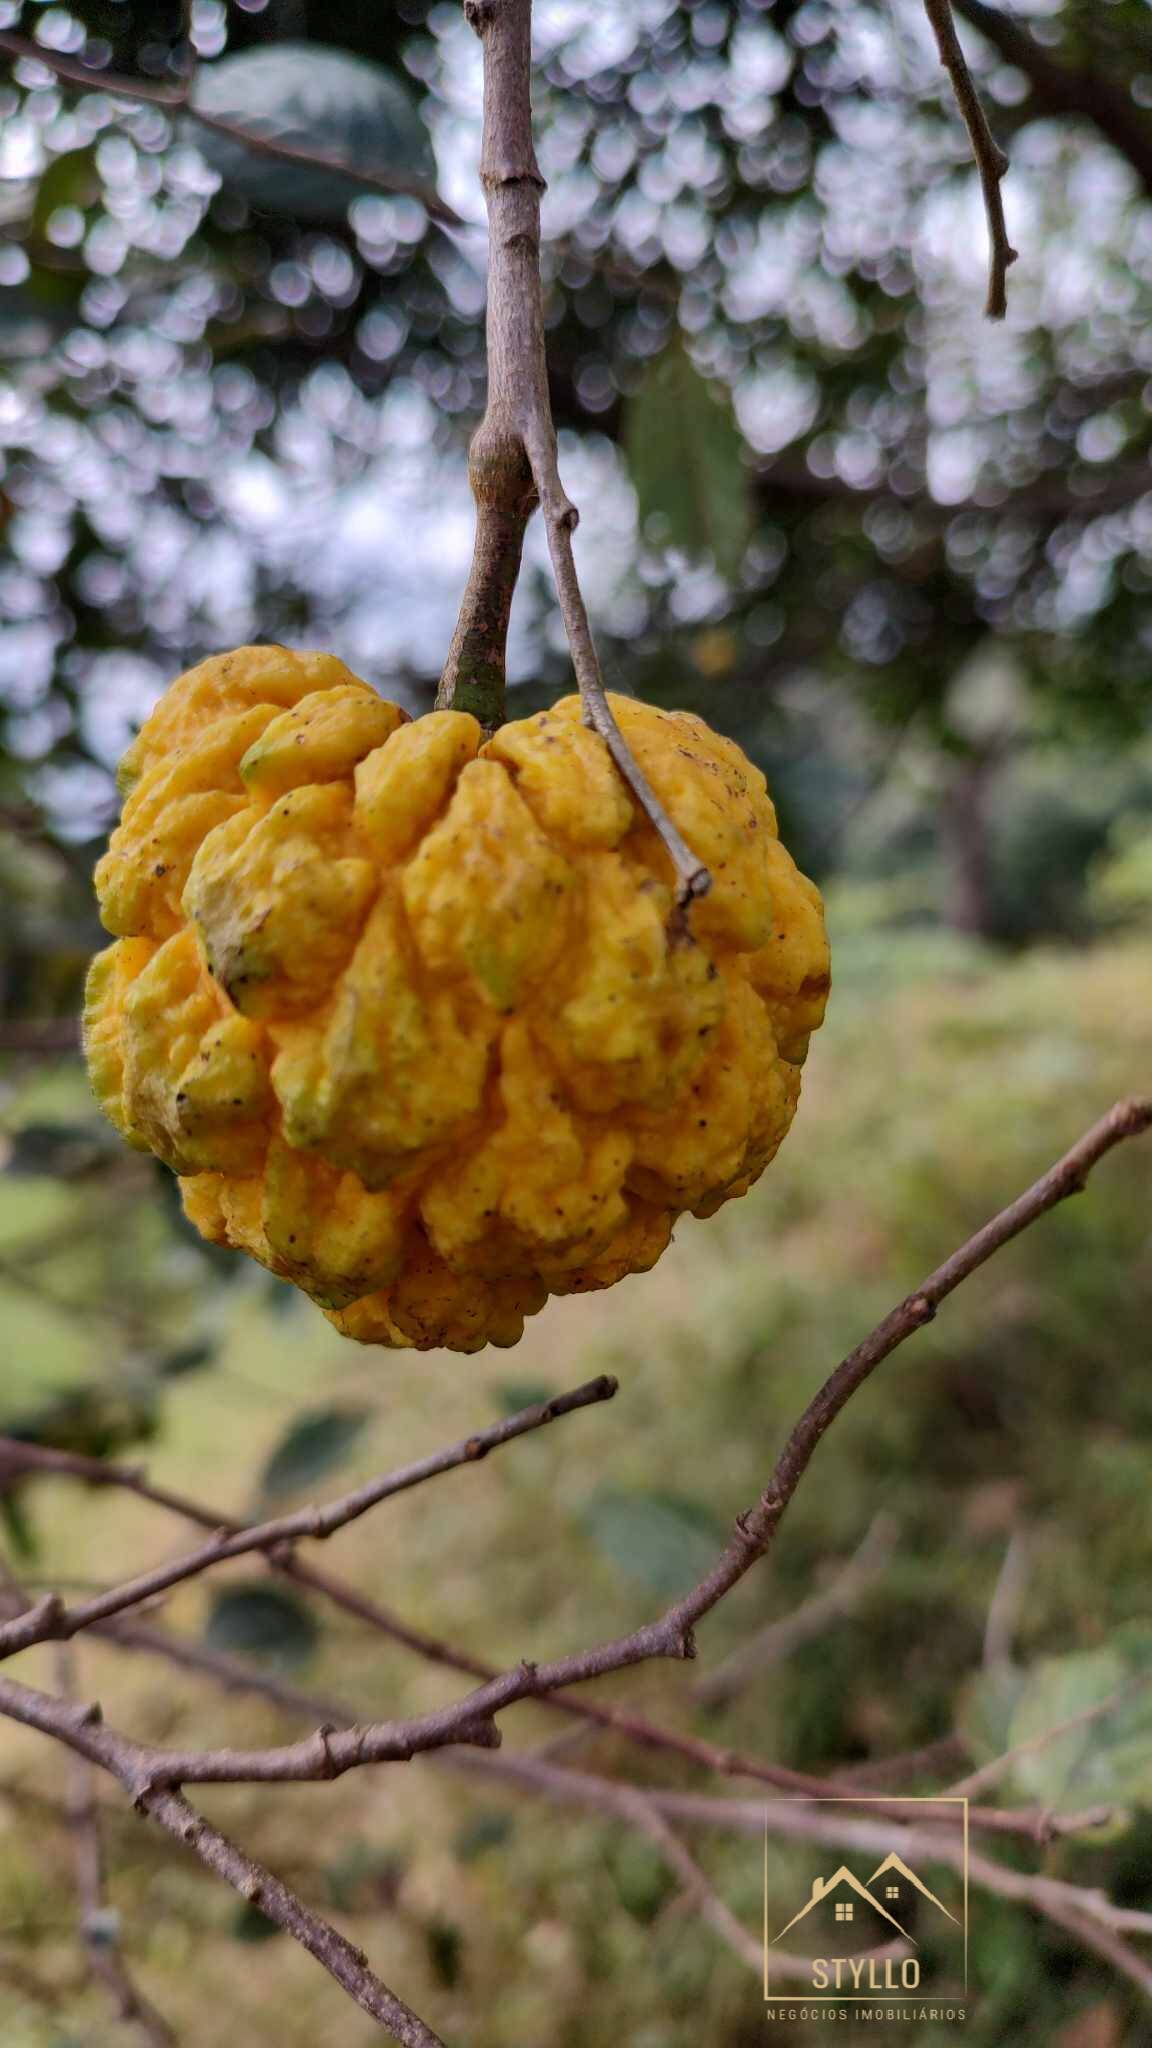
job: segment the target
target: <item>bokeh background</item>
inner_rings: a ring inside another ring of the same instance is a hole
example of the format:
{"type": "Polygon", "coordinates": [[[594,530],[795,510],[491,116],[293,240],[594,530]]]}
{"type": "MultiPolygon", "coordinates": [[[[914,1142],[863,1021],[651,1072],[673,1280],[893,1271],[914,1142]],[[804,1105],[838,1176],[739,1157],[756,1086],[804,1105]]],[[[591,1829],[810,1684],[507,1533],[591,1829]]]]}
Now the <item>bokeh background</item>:
{"type": "MultiPolygon", "coordinates": [[[[488,1658],[545,1655],[635,1623],[691,1578],[764,1477],[791,1417],[843,1348],[1120,1093],[1148,1086],[1152,1029],[1152,18],[1142,0],[958,0],[958,15],[1011,168],[1009,319],[984,322],[985,230],[965,138],[912,0],[537,0],[537,86],[551,382],[583,576],[611,687],[700,711],[765,766],[793,851],[827,891],[836,988],[794,1133],[760,1189],[711,1223],[685,1225],[658,1271],[603,1297],[552,1304],[513,1355],[376,1357],[345,1343],[292,1291],[184,1231],[168,1174],[126,1154],[95,1116],[73,1048],[82,968],[98,943],[89,873],[113,815],[115,758],[164,684],[206,652],[256,639],[327,647],[415,712],[430,706],[471,550],[465,440],[483,404],[484,231],[477,181],[480,52],[454,1],[247,0],[157,4],[0,5],[0,29],[91,75],[90,92],[11,52],[0,85],[0,1426],[43,1443],[129,1457],[233,1513],[334,1489],[597,1370],[620,1373],[619,1398],[343,1535],[338,1563],[407,1620],[488,1658]],[[414,188],[401,196],[241,149],[162,101],[196,64],[195,103],[414,188]],[[434,187],[465,225],[439,226],[413,192],[434,187]],[[102,71],[133,78],[139,101],[98,91],[102,71]]],[[[706,1664],[832,1580],[883,1511],[887,1558],[842,1614],[718,1708],[647,1672],[606,1689],[719,1740],[823,1772],[937,1745],[923,1789],[1152,1670],[1148,1585],[1152,1290],[1148,1162],[1133,1151],[985,1273],[868,1388],[826,1444],[772,1561],[701,1633],[706,1664]]],[[[426,1763],[315,1788],[220,1792],[210,1811],[351,1930],[410,2003],[470,2048],[682,2048],[772,2040],[755,1981],[684,1908],[656,1851],[613,1826],[426,1763]]],[[[184,2041],[295,2044],[377,2038],[311,1963],[109,1800],[111,1888],[130,1958],[184,2041]]],[[[100,2048],[127,2038],[82,1976],[54,1756],[0,1732],[0,2036],[5,2048],[100,2048]]],[[[974,2047],[1133,2048],[1149,2038],[1142,1994],[1048,1924],[974,1895],[974,2047]]],[[[170,1602],[166,1622],[383,1715],[450,1696],[446,1674],[236,1567],[170,1602]]],[[[1152,1697],[1046,1753],[1004,1798],[1117,1805],[1111,1828],[1043,1851],[1043,1868],[1152,1908],[1152,1697]]],[[[115,1497],[39,1485],[0,1498],[8,1555],[27,1583],[99,1583],[160,1553],[173,1533],[115,1497]]],[[[85,1645],[85,1682],[153,1740],[278,1739],[284,1717],[162,1667],[85,1645]]],[[[512,635],[513,716],[570,686],[540,532],[531,532],[512,635]]],[[[746,1842],[699,1845],[728,1901],[756,1928],[761,1862],[746,1842]]],[[[692,1775],[585,1738],[570,1760],[687,1784],[692,1775]]],[[[519,1709],[509,1736],[540,1743],[556,1724],[519,1709]]]]}

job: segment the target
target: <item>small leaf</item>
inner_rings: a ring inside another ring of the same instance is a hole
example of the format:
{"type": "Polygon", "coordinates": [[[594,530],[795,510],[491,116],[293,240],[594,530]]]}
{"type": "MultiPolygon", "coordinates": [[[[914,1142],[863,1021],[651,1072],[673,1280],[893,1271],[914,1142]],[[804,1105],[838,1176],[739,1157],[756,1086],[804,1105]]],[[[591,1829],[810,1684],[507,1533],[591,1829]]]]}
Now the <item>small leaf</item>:
{"type": "Polygon", "coordinates": [[[316,1649],[320,1634],[312,1614],[295,1596],[284,1590],[259,1583],[234,1584],[216,1593],[203,1639],[211,1648],[292,1669],[308,1660],[316,1649]]]}
{"type": "Polygon", "coordinates": [[[1010,1747],[1033,1743],[1053,1729],[1114,1699],[1116,1705],[1022,1755],[1013,1766],[1014,1778],[1029,1795],[1055,1808],[1099,1802],[1127,1802],[1152,1807],[1152,1687],[1147,1670],[1122,1656],[1120,1643],[1112,1643],[1095,1651],[1042,1660],[1030,1670],[1010,1728],[1010,1747]]]}
{"type": "Polygon", "coordinates": [[[0,1170],[17,1177],[49,1177],[68,1180],[83,1178],[103,1169],[122,1156],[122,1149],[110,1128],[96,1123],[47,1123],[31,1122],[13,1131],[0,1134],[0,1170]]]}
{"type": "Polygon", "coordinates": [[[153,1362],[152,1371],[157,1378],[167,1380],[181,1378],[210,1366],[218,1356],[219,1344],[217,1339],[201,1339],[191,1341],[162,1354],[153,1362]]]}
{"type": "Polygon", "coordinates": [[[625,453],[636,493],[641,530],[651,525],[663,544],[694,556],[710,556],[720,574],[731,579],[740,567],[750,531],[750,501],[743,440],[728,397],[718,392],[696,368],[679,336],[651,365],[627,409],[624,434],[625,453]]]}
{"type": "Polygon", "coordinates": [[[685,1592],[713,1564],[725,1538],[724,1527],[703,1504],[666,1491],[630,1492],[603,1490],[592,1497],[580,1517],[588,1534],[606,1556],[621,1569],[667,1599],[685,1592]]]}
{"type": "Polygon", "coordinates": [[[1009,1748],[1011,1722],[1027,1682],[1025,1675],[1015,1667],[998,1663],[977,1674],[965,1684],[959,1699],[956,1716],[957,1731],[973,1761],[982,1764],[1001,1756],[1009,1748]]]}
{"type": "Polygon", "coordinates": [[[0,1523],[17,1559],[25,1563],[35,1563],[39,1558],[40,1548],[36,1533],[21,1495],[15,1491],[7,1491],[0,1495],[0,1523]]]}
{"type": "Polygon", "coordinates": [[[308,1411],[294,1420],[268,1459],[260,1483],[261,1497],[269,1502],[308,1488],[344,1460],[373,1417],[372,1409],[360,1407],[333,1407],[308,1411]]]}
{"type": "Polygon", "coordinates": [[[648,1842],[624,1838],[612,1858],[612,1875],[621,1904],[637,1920],[647,1924],[654,1920],[674,1889],[675,1879],[659,1851],[648,1842]]]}
{"type": "Polygon", "coordinates": [[[452,1989],[458,1982],[462,1973],[463,1937],[461,1930],[452,1923],[436,1917],[427,1924],[425,1931],[429,1962],[434,1977],[445,1988],[452,1989]]]}
{"type": "Polygon", "coordinates": [[[553,1387],[539,1381],[514,1381],[499,1383],[492,1389],[501,1413],[510,1416],[526,1408],[545,1403],[551,1399],[555,1391],[553,1387]]]}
{"type": "MultiPolygon", "coordinates": [[[[407,188],[435,195],[436,165],[426,124],[402,83],[389,71],[339,50],[314,44],[284,41],[242,51],[199,68],[192,93],[196,109],[268,140],[354,166],[368,175],[401,180],[407,188]]],[[[350,171],[292,163],[196,123],[190,125],[190,138],[225,183],[263,210],[309,220],[341,217],[352,200],[370,190],[350,171]]]]}
{"type": "Polygon", "coordinates": [[[493,1810],[476,1814],[458,1830],[454,1839],[454,1847],[457,1858],[467,1864],[493,1849],[503,1846],[511,1836],[515,1825],[514,1816],[505,1810],[493,1810]]]}
{"type": "Polygon", "coordinates": [[[259,1906],[250,1900],[243,1900],[235,1909],[232,1917],[230,1930],[234,1938],[245,1943],[261,1943],[280,1935],[283,1931],[279,1925],[260,1910],[259,1906]]]}
{"type": "Polygon", "coordinates": [[[94,144],[58,155],[47,166],[37,184],[30,225],[35,236],[43,236],[54,213],[67,206],[85,210],[100,197],[101,185],[95,162],[96,148],[94,144]]]}
{"type": "Polygon", "coordinates": [[[392,1850],[365,1841],[354,1841],[331,1863],[324,1867],[323,1876],[330,1902],[340,1912],[352,1912],[394,1907],[398,1897],[406,1866],[403,1857],[392,1850]]]}

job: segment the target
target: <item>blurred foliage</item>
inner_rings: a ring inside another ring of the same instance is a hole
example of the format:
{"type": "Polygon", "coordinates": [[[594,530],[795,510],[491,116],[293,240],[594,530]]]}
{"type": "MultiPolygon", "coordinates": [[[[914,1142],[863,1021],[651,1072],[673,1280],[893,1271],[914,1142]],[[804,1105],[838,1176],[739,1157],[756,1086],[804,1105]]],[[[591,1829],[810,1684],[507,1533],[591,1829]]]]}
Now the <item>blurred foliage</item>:
{"type": "MultiPolygon", "coordinates": [[[[829,1022],[809,1061],[798,1128],[757,1190],[707,1225],[686,1224],[660,1267],[608,1295],[552,1305],[529,1341],[518,1384],[500,1355],[379,1361],[340,1341],[307,1305],[281,1320],[250,1270],[211,1294],[215,1355],[155,1392],[165,1427],[147,1451],[153,1478],[237,1515],[251,1512],[254,1476],[299,1450],[336,1455],[319,1483],[330,1494],[600,1369],[620,1375],[618,1400],[377,1511],[341,1533],[335,1567],[418,1627],[499,1662],[554,1652],[634,1625],[709,1555],[735,1509],[753,1499],[800,1403],[862,1330],[1146,1069],[1152,962],[1147,932],[1102,946],[1035,949],[1017,964],[923,923],[877,924],[832,893],[839,980],[829,1022]],[[373,1419],[337,1451],[333,1418],[373,1419]]],[[[1152,1910],[1152,1728],[1146,1691],[1122,1689],[1148,1673],[1147,1516],[1152,1385],[1143,1366],[1152,1307],[1147,1158],[1136,1146],[1108,1160],[1081,1195],[997,1257],[876,1378],[831,1430],[766,1567],[699,1631],[703,1670],[834,1578],[882,1505],[898,1524],[894,1555],[854,1605],[717,1710],[692,1706],[690,1665],[637,1670],[604,1693],[713,1740],[817,1771],[872,1762],[958,1730],[973,1764],[1122,1688],[1107,1716],[1027,1759],[997,1793],[1008,1803],[1116,1804],[1110,1827],[1045,1848],[1043,1869],[1152,1910]],[[984,1663],[986,1619],[1010,1543],[1024,1560],[1002,1662],[984,1663]]],[[[485,2048],[552,2038],[563,2048],[599,2048],[603,2041],[743,2048],[766,2033],[758,1984],[677,1899],[658,1854],[613,1823],[427,1762],[307,1787],[222,1792],[213,1816],[344,1925],[382,1971],[446,2035],[485,2048]]],[[[110,1800],[111,1886],[135,1968],[190,2048],[208,2048],[224,2000],[240,2037],[298,2048],[375,2038],[315,1968],[110,1800]]],[[[456,1690],[444,1673],[293,1590],[242,1570],[175,1593],[163,1624],[348,1701],[361,1715],[420,1713],[456,1690]]],[[[1140,2048],[1147,2022],[1135,1990],[1054,1928],[972,1888],[973,2048],[1140,2048]]],[[[25,1803],[54,1793],[54,1762],[30,1735],[0,1731],[0,1924],[28,1967],[64,1986],[57,2016],[6,1982],[4,2048],[50,2048],[63,2021],[95,2048],[116,2039],[104,2007],[61,1967],[72,1916],[67,1837],[25,1803]]],[[[9,1254],[33,1226],[21,1203],[31,1190],[76,1218],[106,1209],[106,1187],[0,1178],[0,1313],[14,1335],[25,1416],[87,1370],[101,1387],[120,1361],[26,1287],[9,1254]]],[[[271,1742],[300,1727],[259,1702],[90,1643],[80,1652],[110,1718],[160,1742],[271,1742]]],[[[136,1501],[44,1486],[24,1490],[39,1541],[37,1575],[109,1579],[168,1553],[172,1529],[136,1501]]],[[[699,1831],[692,1844],[729,1904],[754,1931],[763,1916],[760,1844],[699,1831]]],[[[693,1771],[594,1732],[564,1756],[573,1766],[698,1787],[693,1771]]],[[[132,1302],[174,1257],[162,1233],[144,1240],[121,1199],[132,1302]]],[[[769,1858],[770,1907],[783,1920],[812,1873],[783,1843],[769,1858]]],[[[37,1070],[28,1106],[74,1114],[70,1074],[37,1070]]],[[[510,1747],[574,1732],[531,1708],[507,1726],[510,1747]]],[[[61,1246],[43,1274],[74,1285],[80,1250],[61,1246]]]]}
{"type": "MultiPolygon", "coordinates": [[[[344,1486],[602,1368],[622,1374],[621,1399],[411,1501],[401,1497],[340,1536],[341,1559],[369,1592],[478,1654],[515,1660],[632,1626],[699,1568],[818,1377],[896,1297],[1117,1095],[1145,1082],[1151,993],[1152,95],[1146,0],[956,9],[1012,168],[1004,193],[1019,260],[1002,329],[981,323],[985,234],[965,139],[915,0],[646,0],[613,9],[536,0],[549,362],[587,587],[611,686],[701,711],[762,761],[797,857],[829,883],[838,989],[794,1136],[763,1186],[621,1291],[552,1307],[521,1361],[378,1363],[340,1342],[289,1290],[185,1229],[172,1176],[109,1142],[66,1049],[95,926],[88,875],[112,812],[114,760],[167,678],[207,651],[250,638],[328,645],[416,710],[429,703],[469,552],[464,447],[484,392],[478,49],[453,0],[193,2],[119,0],[0,5],[0,31],[162,92],[197,68],[199,100],[426,184],[468,223],[448,231],[418,205],[233,147],[190,115],[68,86],[25,57],[0,84],[0,1306],[6,1348],[0,1427],[42,1444],[118,1459],[145,1445],[158,1477],[234,1512],[344,1486]],[[355,76],[358,105],[324,82],[355,76]]],[[[901,1526],[897,1555],[862,1603],[715,1715],[695,1711],[682,1673],[638,1671],[625,1691],[684,1726],[805,1768],[863,1763],[959,1729],[974,1761],[1147,1671],[1148,1164],[1130,1155],[978,1277],[836,1425],[772,1562],[701,1633],[716,1659],[834,1574],[883,1502],[901,1526]],[[988,1604],[1014,1537],[1028,1563],[1007,1666],[982,1664],[988,1604]]],[[[666,2048],[772,2040],[755,1984],[677,1902],[653,1846],[578,1810],[536,1809],[425,1765],[312,1787],[220,1794],[227,1826],[356,1931],[384,1974],[453,2039],[666,2048]]],[[[301,2048],[377,2038],[302,1955],[110,1805],[112,1885],[134,1964],[191,2048],[214,2041],[225,2000],[237,2038],[301,2048]]],[[[111,2047],[120,2033],[79,1975],[66,1836],[35,1802],[58,1793],[50,1758],[6,1725],[0,1733],[0,1953],[4,2048],[111,2047]]],[[[445,1676],[268,1581],[225,1575],[174,1595],[165,1623],[379,1713],[419,1713],[445,1698],[445,1676]]],[[[1148,2028],[1130,1987],[1052,1928],[974,1894],[975,2048],[1141,2048],[1148,2028]]],[[[1003,1797],[1119,1801],[1112,1828],[1047,1849],[1045,1867],[1150,1909],[1152,1729],[1140,1691],[1090,1734],[1040,1750],[1003,1797]]],[[[126,1574],[170,1539],[135,1502],[24,1482],[0,1498],[5,1539],[28,1576],[126,1574]]],[[[273,1710],[86,1644],[110,1713],[160,1742],[281,1740],[273,1710]]],[[[531,531],[512,644],[518,709],[568,686],[541,537],[531,531]]],[[[760,1924],[760,1853],[703,1836],[695,1846],[734,1911],[760,1924]]],[[[637,1761],[601,1736],[572,1759],[608,1771],[637,1761]]],[[[800,1872],[782,1848],[770,1881],[790,1900],[800,1872]]],[[[547,1716],[522,1709],[516,1739],[556,1732],[547,1716]]]]}
{"type": "MultiPolygon", "coordinates": [[[[704,709],[777,771],[800,757],[824,813],[808,855],[822,869],[843,856],[833,812],[867,793],[870,754],[908,737],[941,755],[968,744],[954,679],[994,642],[1013,661],[1029,731],[1119,748],[1148,723],[1149,419],[1152,145],[1146,8],[1072,0],[1024,16],[965,0],[959,7],[995,126],[1012,153],[1008,216],[1021,251],[1004,328],[980,320],[985,235],[963,132],[916,0],[828,8],[815,0],[650,0],[614,13],[539,2],[536,110],[545,176],[548,340],[554,403],[582,481],[590,580],[609,672],[621,686],[704,709]]],[[[26,57],[0,90],[0,349],[13,367],[0,421],[7,559],[0,573],[0,692],[12,789],[74,842],[108,822],[113,758],[166,677],[212,647],[256,636],[329,641],[381,683],[425,704],[450,633],[453,593],[435,536],[450,503],[467,523],[462,443],[484,395],[477,46],[457,7],[416,0],[382,10],[284,0],[246,9],[195,0],[187,41],[175,0],[129,9],[100,0],[47,10],[4,0],[2,21],[60,57],[162,91],[194,74],[197,102],[421,185],[438,162],[440,191],[472,226],[445,230],[411,196],[349,191],[334,175],[276,162],[156,105],[77,91],[26,57]],[[410,559],[413,524],[428,531],[425,562],[410,559]]],[[[552,603],[532,547],[514,657],[530,702],[563,680],[552,603]]],[[[947,805],[924,811],[946,837],[947,805]]]]}

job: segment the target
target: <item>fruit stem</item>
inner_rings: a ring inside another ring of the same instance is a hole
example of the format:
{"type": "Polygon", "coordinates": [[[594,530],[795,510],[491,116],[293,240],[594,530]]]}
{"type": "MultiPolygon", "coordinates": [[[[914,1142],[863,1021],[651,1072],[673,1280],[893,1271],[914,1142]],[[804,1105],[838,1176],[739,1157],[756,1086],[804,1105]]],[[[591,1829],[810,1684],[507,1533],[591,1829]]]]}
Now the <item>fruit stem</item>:
{"type": "Polygon", "coordinates": [[[477,533],[472,566],[436,705],[470,710],[490,729],[503,720],[507,628],[527,520],[538,502],[544,515],[557,593],[587,724],[600,734],[669,853],[676,879],[680,915],[711,886],[708,871],[691,853],[630,751],[608,701],[574,561],[572,537],[579,516],[560,479],[547,373],[540,266],[540,201],[544,186],[534,151],[531,103],[531,0],[464,0],[466,16],[483,43],[484,109],[480,175],[488,212],[490,249],[486,335],[489,379],[487,411],[470,448],[470,478],[477,505],[477,533]]]}

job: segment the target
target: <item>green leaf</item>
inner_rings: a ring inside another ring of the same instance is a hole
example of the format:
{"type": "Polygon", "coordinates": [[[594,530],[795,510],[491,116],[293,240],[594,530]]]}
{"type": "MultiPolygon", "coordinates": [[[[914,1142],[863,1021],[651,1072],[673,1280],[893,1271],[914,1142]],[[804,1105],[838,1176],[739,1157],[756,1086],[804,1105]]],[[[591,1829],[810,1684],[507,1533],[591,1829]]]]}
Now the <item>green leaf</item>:
{"type": "Polygon", "coordinates": [[[204,1638],[210,1648],[287,1668],[300,1666],[313,1655],[319,1639],[318,1626],[308,1609],[290,1592],[257,1582],[231,1585],[215,1595],[204,1638]]]}
{"type": "Polygon", "coordinates": [[[332,1407],[307,1412],[293,1421],[267,1461],[260,1481],[260,1492],[263,1499],[269,1502],[308,1488],[344,1460],[373,1417],[373,1410],[362,1407],[332,1407]]]}
{"type": "Polygon", "coordinates": [[[621,1904],[634,1918],[646,1924],[655,1919],[675,1888],[675,1879],[659,1851],[647,1841],[623,1838],[611,1859],[611,1872],[621,1904]]]}
{"type": "Polygon", "coordinates": [[[703,1504],[667,1491],[624,1492],[604,1489],[593,1496],[580,1516],[585,1529],[601,1551],[619,1568],[665,1598],[674,1598],[688,1589],[713,1564],[726,1536],[724,1527],[703,1504]]]}
{"type": "Polygon", "coordinates": [[[429,1964],[434,1977],[439,1984],[450,1990],[457,1984],[462,1973],[464,1940],[461,1928],[443,1918],[434,1918],[426,1925],[425,1934],[429,1964]]]}
{"type": "Polygon", "coordinates": [[[37,185],[30,225],[35,236],[43,236],[53,213],[65,207],[74,207],[84,211],[100,197],[101,185],[95,162],[96,144],[57,155],[47,166],[37,185]]]}
{"type": "Polygon", "coordinates": [[[493,1389],[500,1412],[505,1415],[513,1415],[526,1408],[545,1403],[552,1398],[555,1389],[542,1382],[534,1381],[499,1382],[493,1389]]]}
{"type": "Polygon", "coordinates": [[[503,1846],[512,1835],[515,1824],[514,1815],[503,1809],[482,1812],[474,1816],[460,1827],[454,1838],[454,1847],[457,1858],[467,1864],[491,1850],[503,1846]]]}
{"type": "MultiPolygon", "coordinates": [[[[437,167],[425,122],[402,84],[386,69],[330,47],[285,41],[239,52],[199,68],[192,96],[194,107],[259,137],[345,163],[371,175],[402,180],[405,185],[434,196],[437,167]]],[[[269,155],[197,123],[190,125],[190,138],[225,183],[263,210],[308,219],[331,219],[343,215],[351,201],[371,189],[350,172],[296,163],[269,155]]]]}
{"type": "Polygon", "coordinates": [[[40,1554],[40,1544],[22,1497],[17,1491],[7,1491],[0,1495],[0,1523],[16,1558],[25,1563],[36,1563],[40,1554]]]}
{"type": "Polygon", "coordinates": [[[395,1905],[406,1867],[404,1858],[393,1850],[370,1842],[353,1841],[322,1872],[329,1900],[338,1911],[351,1913],[374,1910],[395,1905]]]}
{"type": "Polygon", "coordinates": [[[1018,1758],[1012,1774],[1025,1793],[1055,1808],[1106,1801],[1152,1806],[1152,1674],[1136,1660],[1124,1656],[1122,1637],[1095,1651],[1042,1660],[1030,1670],[1009,1730],[1009,1747],[1032,1743],[1052,1729],[1114,1699],[1116,1704],[1090,1721],[1082,1722],[1018,1758]]]}
{"type": "Polygon", "coordinates": [[[96,1123],[30,1122],[15,1130],[0,1134],[0,1170],[17,1177],[50,1177],[68,1180],[80,1179],[103,1169],[122,1156],[122,1148],[114,1133],[106,1126],[96,1123]]]}
{"type": "Polygon", "coordinates": [[[660,545],[677,548],[692,556],[710,556],[720,574],[732,579],[740,567],[750,530],[750,505],[744,445],[729,399],[704,380],[678,336],[650,367],[627,408],[624,431],[625,452],[637,497],[640,524],[660,545]]]}
{"type": "Polygon", "coordinates": [[[218,1340],[205,1338],[191,1341],[161,1354],[153,1363],[152,1370],[157,1378],[167,1380],[181,1378],[210,1366],[217,1358],[219,1347],[218,1340]]]}
{"type": "Polygon", "coordinates": [[[235,1939],[248,1944],[264,1942],[281,1934],[284,1930],[266,1915],[253,1901],[244,1900],[233,1911],[230,1931],[235,1939]]]}
{"type": "Polygon", "coordinates": [[[957,1731],[974,1761],[983,1764],[1003,1755],[1010,1744],[1012,1719],[1027,1683],[1026,1675],[1015,1667],[998,1663],[975,1675],[964,1687],[960,1695],[956,1717],[957,1731]]]}

